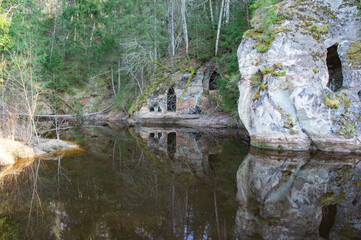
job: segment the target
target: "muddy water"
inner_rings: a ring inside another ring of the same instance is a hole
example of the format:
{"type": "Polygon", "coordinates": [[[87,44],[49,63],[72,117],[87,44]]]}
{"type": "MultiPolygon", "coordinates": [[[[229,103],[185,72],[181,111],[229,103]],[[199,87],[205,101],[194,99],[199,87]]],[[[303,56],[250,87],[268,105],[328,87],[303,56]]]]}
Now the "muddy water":
{"type": "Polygon", "coordinates": [[[86,127],[62,132],[62,138],[79,142],[86,151],[75,155],[59,156],[51,160],[38,160],[31,163],[20,163],[11,168],[3,168],[1,173],[0,206],[0,238],[7,239],[282,239],[328,239],[357,239],[361,234],[360,193],[361,189],[359,157],[350,155],[328,155],[316,153],[288,153],[250,150],[245,135],[232,130],[198,130],[183,128],[144,127],[133,129],[111,129],[103,127],[86,127]]]}

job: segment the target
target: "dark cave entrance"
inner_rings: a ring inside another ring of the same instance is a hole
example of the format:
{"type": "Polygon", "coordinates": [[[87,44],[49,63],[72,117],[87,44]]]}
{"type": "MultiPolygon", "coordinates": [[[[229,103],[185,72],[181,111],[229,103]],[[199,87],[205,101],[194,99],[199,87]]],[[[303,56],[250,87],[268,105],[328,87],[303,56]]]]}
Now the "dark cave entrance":
{"type": "Polygon", "coordinates": [[[319,228],[319,236],[325,239],[329,239],[329,235],[334,224],[335,219],[337,211],[337,206],[335,205],[330,205],[326,206],[323,206],[322,209],[322,219],[319,228]]]}
{"type": "Polygon", "coordinates": [[[167,152],[169,157],[172,158],[173,158],[176,151],[176,133],[174,132],[172,132],[167,134],[167,152]]]}
{"type": "Polygon", "coordinates": [[[361,91],[359,91],[358,94],[359,99],[361,102],[361,91]]]}
{"type": "Polygon", "coordinates": [[[341,62],[339,56],[337,52],[337,44],[334,45],[327,49],[327,56],[326,60],[329,74],[329,80],[327,84],[327,87],[334,92],[335,92],[342,87],[343,83],[342,67],[341,62]]]}
{"type": "Polygon", "coordinates": [[[173,87],[172,87],[168,90],[167,97],[167,109],[168,111],[175,112],[176,110],[176,95],[173,87]]]}
{"type": "Polygon", "coordinates": [[[218,73],[214,71],[211,75],[209,81],[209,90],[216,90],[217,88],[216,78],[220,75],[218,73]]]}

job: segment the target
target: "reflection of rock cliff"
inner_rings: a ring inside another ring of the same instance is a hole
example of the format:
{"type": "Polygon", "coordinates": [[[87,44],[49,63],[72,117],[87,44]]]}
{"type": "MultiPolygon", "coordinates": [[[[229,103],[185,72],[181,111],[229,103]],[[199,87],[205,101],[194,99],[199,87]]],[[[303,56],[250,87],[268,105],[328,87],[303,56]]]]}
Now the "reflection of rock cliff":
{"type": "Polygon", "coordinates": [[[360,15],[356,5],[353,1],[308,0],[304,1],[284,0],[271,7],[257,10],[255,17],[252,21],[253,29],[246,33],[238,50],[239,67],[243,78],[240,84],[239,114],[251,137],[252,145],[256,145],[270,148],[309,149],[312,143],[316,144],[319,149],[329,151],[360,151],[361,145],[360,113],[361,109],[360,95],[361,89],[360,81],[361,27],[360,15]],[[273,9],[282,20],[275,22],[274,28],[265,31],[262,27],[262,18],[270,17],[262,11],[272,14],[273,9]]]}
{"type": "Polygon", "coordinates": [[[240,239],[251,239],[256,236],[260,239],[318,239],[318,237],[337,239],[344,237],[349,238],[361,236],[360,226],[361,222],[361,171],[360,156],[334,156],[317,153],[315,157],[306,152],[302,153],[292,152],[285,153],[273,152],[257,152],[252,150],[247,156],[238,171],[237,176],[238,190],[237,197],[239,204],[236,221],[235,232],[240,239]],[[340,163],[340,159],[346,160],[340,163]]]}
{"type": "MultiPolygon", "coordinates": [[[[241,135],[234,129],[213,129],[213,130],[185,128],[161,128],[141,127],[136,130],[143,140],[147,141],[147,146],[154,154],[159,156],[177,160],[180,164],[181,171],[193,171],[197,174],[203,173],[206,174],[209,172],[209,161],[217,161],[217,155],[220,154],[221,148],[218,142],[223,138],[241,138],[241,135]]],[[[243,133],[243,136],[246,136],[244,140],[246,143],[248,137],[246,133],[243,133]]]]}

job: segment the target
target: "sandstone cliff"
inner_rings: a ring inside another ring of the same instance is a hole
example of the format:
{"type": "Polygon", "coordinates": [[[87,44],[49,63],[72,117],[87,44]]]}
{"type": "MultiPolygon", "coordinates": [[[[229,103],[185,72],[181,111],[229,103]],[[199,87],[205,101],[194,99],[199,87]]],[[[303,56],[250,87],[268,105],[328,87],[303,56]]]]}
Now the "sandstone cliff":
{"type": "Polygon", "coordinates": [[[284,0],[273,6],[258,9],[252,22],[253,29],[246,32],[238,50],[239,67],[242,77],[239,87],[240,94],[239,105],[239,114],[250,135],[252,145],[269,148],[299,149],[306,150],[315,145],[321,150],[330,151],[361,151],[361,132],[360,128],[361,108],[361,25],[360,12],[358,8],[359,1],[325,0],[319,1],[301,0],[284,0]],[[274,14],[274,24],[265,29],[263,20],[270,14],[274,14]]]}

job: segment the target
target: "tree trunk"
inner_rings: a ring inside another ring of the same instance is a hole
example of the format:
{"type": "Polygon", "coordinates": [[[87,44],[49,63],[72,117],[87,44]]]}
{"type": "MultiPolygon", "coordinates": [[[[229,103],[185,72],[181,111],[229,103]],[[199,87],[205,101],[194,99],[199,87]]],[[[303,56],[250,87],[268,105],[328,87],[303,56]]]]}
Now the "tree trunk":
{"type": "Polygon", "coordinates": [[[188,57],[188,50],[189,48],[188,43],[189,45],[188,40],[188,34],[186,18],[185,14],[186,10],[186,0],[180,0],[182,1],[181,10],[182,19],[183,23],[184,39],[186,47],[186,54],[188,57]]]}
{"type": "Polygon", "coordinates": [[[222,18],[224,9],[224,0],[222,0],[221,4],[221,8],[219,18],[217,33],[216,44],[215,51],[215,55],[217,55],[218,49],[219,40],[221,27],[222,22],[222,18]]]}
{"type": "Polygon", "coordinates": [[[174,0],[171,0],[171,44],[172,56],[175,56],[175,41],[174,24],[174,0]]]}
{"type": "Polygon", "coordinates": [[[209,0],[209,5],[210,11],[211,19],[212,25],[214,22],[213,9],[212,4],[212,0],[209,0]]]}
{"type": "Polygon", "coordinates": [[[226,24],[229,22],[230,16],[230,0],[226,0],[225,3],[225,10],[226,24]]]}
{"type": "Polygon", "coordinates": [[[117,70],[118,76],[118,82],[117,91],[118,93],[120,88],[121,82],[121,76],[120,78],[121,66],[120,59],[118,59],[118,72],[117,70]]]}

